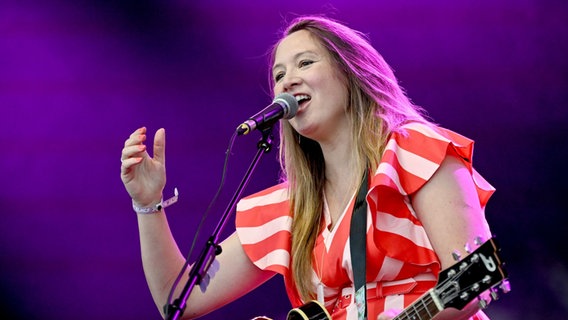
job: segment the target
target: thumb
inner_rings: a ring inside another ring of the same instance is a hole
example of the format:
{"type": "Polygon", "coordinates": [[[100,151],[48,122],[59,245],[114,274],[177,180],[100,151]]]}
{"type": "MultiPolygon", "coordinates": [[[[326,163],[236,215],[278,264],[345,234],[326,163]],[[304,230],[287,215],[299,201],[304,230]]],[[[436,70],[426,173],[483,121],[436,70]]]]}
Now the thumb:
{"type": "Polygon", "coordinates": [[[165,130],[164,128],[160,128],[155,134],[154,138],[153,155],[154,160],[158,161],[159,162],[163,165],[165,165],[165,130]]]}

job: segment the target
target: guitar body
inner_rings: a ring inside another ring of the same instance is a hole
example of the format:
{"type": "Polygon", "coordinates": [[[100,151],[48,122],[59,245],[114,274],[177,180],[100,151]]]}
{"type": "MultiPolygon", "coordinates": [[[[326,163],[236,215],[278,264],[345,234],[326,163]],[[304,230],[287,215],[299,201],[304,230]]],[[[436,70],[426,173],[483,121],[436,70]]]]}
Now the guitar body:
{"type": "Polygon", "coordinates": [[[287,316],[287,320],[331,320],[331,317],[325,307],[319,302],[314,300],[307,303],[297,308],[292,309],[287,316]]]}

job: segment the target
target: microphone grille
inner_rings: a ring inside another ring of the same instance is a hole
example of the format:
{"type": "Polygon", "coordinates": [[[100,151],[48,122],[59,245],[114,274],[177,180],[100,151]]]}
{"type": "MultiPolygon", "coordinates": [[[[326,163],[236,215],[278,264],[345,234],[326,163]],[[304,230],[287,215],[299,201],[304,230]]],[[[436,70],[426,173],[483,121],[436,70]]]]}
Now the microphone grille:
{"type": "Polygon", "coordinates": [[[288,93],[281,93],[274,98],[273,102],[280,104],[284,109],[284,114],[283,118],[285,119],[289,119],[293,118],[296,114],[298,110],[299,106],[297,101],[295,97],[292,95],[288,93]]]}

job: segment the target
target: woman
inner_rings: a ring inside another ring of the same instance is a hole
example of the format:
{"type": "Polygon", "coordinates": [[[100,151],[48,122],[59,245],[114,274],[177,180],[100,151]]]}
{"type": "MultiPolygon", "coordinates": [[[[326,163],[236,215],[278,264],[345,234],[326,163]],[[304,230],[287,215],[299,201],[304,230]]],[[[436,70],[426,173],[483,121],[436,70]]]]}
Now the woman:
{"type": "MultiPolygon", "coordinates": [[[[494,189],[471,167],[472,141],[448,130],[437,127],[422,116],[421,109],[411,103],[399,86],[390,68],[383,59],[358,32],[331,20],[319,17],[299,17],[291,23],[271,54],[271,85],[274,95],[286,92],[295,96],[299,103],[299,110],[293,119],[281,122],[281,151],[282,183],[241,200],[237,207],[237,231],[222,243],[223,253],[217,257],[221,267],[204,294],[195,289],[189,298],[191,302],[184,314],[187,318],[198,317],[240,297],[278,273],[283,274],[290,301],[294,307],[318,298],[334,319],[358,319],[354,302],[350,255],[348,248],[349,227],[356,193],[366,172],[369,176],[367,182],[367,303],[369,319],[389,319],[436,284],[438,272],[455,264],[451,253],[478,236],[489,238],[491,233],[484,217],[484,208],[494,189]]],[[[154,138],[154,158],[146,152],[146,128],[140,128],[129,137],[122,152],[121,177],[136,207],[151,207],[160,201],[165,181],[165,130],[159,129],[154,138]]],[[[163,209],[153,214],[138,214],[144,271],[155,302],[160,309],[165,304],[170,288],[185,259],[172,238],[163,209]]],[[[471,304],[461,311],[444,309],[435,319],[486,318],[471,304]]]]}

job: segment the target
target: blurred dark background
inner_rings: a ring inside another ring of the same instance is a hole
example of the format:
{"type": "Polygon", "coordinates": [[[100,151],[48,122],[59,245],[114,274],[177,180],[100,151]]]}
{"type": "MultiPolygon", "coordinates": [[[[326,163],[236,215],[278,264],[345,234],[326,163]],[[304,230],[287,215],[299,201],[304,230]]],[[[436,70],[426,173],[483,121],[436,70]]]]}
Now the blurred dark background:
{"type": "MultiPolygon", "coordinates": [[[[450,1],[203,1],[157,0],[123,1],[95,0],[12,1],[0,0],[0,212],[0,316],[4,319],[159,319],[159,314],[147,289],[141,265],[135,213],[119,178],[120,152],[125,138],[142,124],[152,132],[163,126],[167,131],[168,181],[164,197],[168,197],[177,186],[182,194],[179,202],[167,211],[173,231],[184,253],[188,251],[200,219],[219,184],[225,152],[234,127],[272,101],[268,94],[266,50],[273,44],[284,22],[299,14],[325,14],[367,34],[392,67],[414,103],[424,106],[438,123],[476,140],[475,167],[498,189],[487,208],[487,217],[502,247],[513,290],[486,310],[495,319],[562,319],[568,314],[568,274],[565,241],[568,212],[562,202],[567,195],[566,176],[568,108],[568,5],[566,1],[540,0],[450,1]]],[[[247,319],[260,314],[282,317],[289,307],[279,276],[251,294],[204,319],[247,319]]],[[[202,229],[197,248],[202,248],[254,155],[258,134],[237,138],[231,155],[225,189],[202,229]]],[[[264,156],[245,193],[257,191],[274,183],[279,177],[275,151],[264,156]]],[[[235,226],[231,216],[225,235],[235,226]]]]}

